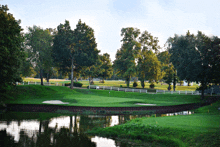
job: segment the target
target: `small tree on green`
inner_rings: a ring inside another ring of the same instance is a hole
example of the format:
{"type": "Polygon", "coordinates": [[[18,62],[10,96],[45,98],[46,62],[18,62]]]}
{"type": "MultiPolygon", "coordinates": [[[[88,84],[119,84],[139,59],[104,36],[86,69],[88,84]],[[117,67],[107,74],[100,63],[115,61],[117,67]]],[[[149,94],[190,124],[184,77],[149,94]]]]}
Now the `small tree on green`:
{"type": "Polygon", "coordinates": [[[100,56],[101,64],[101,68],[100,66],[101,73],[98,75],[101,76],[103,80],[102,82],[104,82],[105,77],[106,78],[110,78],[113,74],[113,70],[111,61],[110,57],[111,56],[107,53],[104,54],[100,56]]]}

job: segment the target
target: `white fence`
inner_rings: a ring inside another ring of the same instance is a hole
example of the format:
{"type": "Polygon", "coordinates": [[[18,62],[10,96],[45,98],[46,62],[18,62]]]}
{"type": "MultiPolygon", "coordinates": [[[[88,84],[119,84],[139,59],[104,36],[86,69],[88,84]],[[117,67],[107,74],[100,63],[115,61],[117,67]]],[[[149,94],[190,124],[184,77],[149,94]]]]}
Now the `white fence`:
{"type": "Polygon", "coordinates": [[[149,92],[145,89],[140,89],[124,88],[115,87],[103,86],[99,86],[91,85],[90,84],[89,89],[105,90],[112,90],[117,91],[132,92],[146,93],[157,94],[178,94],[193,95],[200,95],[202,94],[198,92],[200,91],[172,91],[160,90],[156,90],[156,92],[149,92]]]}
{"type": "MultiPolygon", "coordinates": [[[[174,91],[158,90],[157,88],[156,92],[149,92],[145,89],[140,89],[124,88],[115,87],[105,86],[101,86],[91,85],[90,84],[89,89],[106,90],[122,91],[127,92],[135,92],[142,93],[159,94],[177,94],[194,95],[200,95],[202,94],[198,92],[200,91],[174,91]]],[[[40,82],[16,82],[16,85],[39,85],[42,83],[40,82]]],[[[65,86],[65,84],[63,83],[58,83],[44,82],[44,85],[47,86],[65,86]]]]}
{"type": "MultiPolygon", "coordinates": [[[[16,82],[16,85],[41,85],[41,82],[16,82]]],[[[63,83],[55,83],[47,82],[42,83],[46,86],[65,86],[65,84],[63,83]]]]}

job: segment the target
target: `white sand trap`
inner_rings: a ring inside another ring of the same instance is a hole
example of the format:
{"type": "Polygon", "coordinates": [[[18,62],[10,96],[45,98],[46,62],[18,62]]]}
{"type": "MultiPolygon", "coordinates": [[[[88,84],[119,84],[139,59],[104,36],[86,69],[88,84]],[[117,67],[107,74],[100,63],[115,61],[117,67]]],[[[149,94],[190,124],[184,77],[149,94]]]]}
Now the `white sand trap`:
{"type": "Polygon", "coordinates": [[[157,104],[149,104],[139,103],[135,103],[135,105],[144,105],[155,106],[157,104]]]}
{"type": "Polygon", "coordinates": [[[45,101],[41,103],[55,104],[70,104],[67,102],[63,102],[59,100],[48,100],[50,101],[45,101]]]}

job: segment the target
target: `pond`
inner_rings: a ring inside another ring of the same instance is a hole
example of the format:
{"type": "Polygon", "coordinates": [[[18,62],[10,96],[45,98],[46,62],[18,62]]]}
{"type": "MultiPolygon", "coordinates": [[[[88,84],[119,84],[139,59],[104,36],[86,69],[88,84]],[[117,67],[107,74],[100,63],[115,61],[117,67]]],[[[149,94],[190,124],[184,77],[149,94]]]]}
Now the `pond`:
{"type": "MultiPolygon", "coordinates": [[[[8,146],[54,146],[58,147],[60,146],[69,147],[67,146],[88,147],[122,147],[131,146],[127,143],[121,142],[117,140],[95,136],[90,136],[85,133],[88,130],[98,127],[109,127],[120,124],[124,123],[127,121],[140,117],[152,117],[149,115],[93,115],[70,115],[54,113],[46,113],[24,112],[6,112],[1,114],[0,115],[0,136],[1,134],[0,144],[4,143],[8,146]]],[[[184,111],[179,113],[157,114],[156,117],[162,116],[179,115],[188,115],[194,112],[188,111],[184,111]]]]}

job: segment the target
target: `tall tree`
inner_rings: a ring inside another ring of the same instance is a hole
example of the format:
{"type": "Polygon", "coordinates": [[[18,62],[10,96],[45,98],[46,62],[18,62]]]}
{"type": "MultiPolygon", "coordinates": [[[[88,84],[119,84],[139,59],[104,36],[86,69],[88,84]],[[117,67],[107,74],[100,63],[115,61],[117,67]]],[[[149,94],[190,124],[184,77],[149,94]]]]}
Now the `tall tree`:
{"type": "Polygon", "coordinates": [[[142,88],[144,88],[145,84],[144,83],[145,80],[149,80],[151,83],[153,80],[157,81],[161,79],[161,64],[159,60],[158,62],[157,56],[150,50],[143,50],[141,56],[138,60],[138,70],[141,81],[142,88]]]}
{"type": "Polygon", "coordinates": [[[20,25],[21,20],[15,20],[15,19],[12,14],[8,13],[8,9],[7,5],[0,5],[0,56],[0,85],[0,93],[2,94],[6,94],[7,90],[12,86],[12,84],[18,81],[21,81],[20,74],[21,74],[18,69],[21,67],[21,63],[25,60],[24,48],[23,50],[22,45],[24,38],[21,33],[22,29],[20,25]]]}
{"type": "Polygon", "coordinates": [[[140,31],[139,29],[130,27],[131,28],[122,28],[121,32],[121,36],[124,38],[121,40],[122,44],[121,48],[118,51],[117,49],[116,58],[114,62],[114,67],[117,71],[117,74],[125,79],[127,83],[127,87],[129,87],[130,79],[132,75],[133,77],[136,73],[136,64],[135,60],[137,59],[138,54],[140,51],[141,44],[138,41],[138,37],[140,33],[140,31]]]}
{"type": "Polygon", "coordinates": [[[26,47],[28,48],[31,55],[31,61],[35,63],[36,67],[40,73],[41,83],[42,86],[43,84],[43,70],[48,68],[52,66],[52,59],[51,55],[52,49],[52,37],[50,32],[48,29],[44,30],[34,25],[33,27],[29,27],[28,29],[28,33],[25,34],[26,43],[26,47]]]}
{"type": "Polygon", "coordinates": [[[138,72],[141,80],[141,84],[144,89],[144,85],[145,87],[144,81],[148,79],[149,80],[152,82],[153,80],[157,81],[161,79],[162,78],[161,69],[161,65],[160,61],[158,61],[156,54],[160,48],[158,44],[159,41],[158,41],[157,37],[153,37],[151,34],[146,31],[144,31],[139,38],[139,41],[141,45],[141,51],[138,57],[138,72]],[[155,53],[152,52],[154,51],[155,53]]]}
{"type": "Polygon", "coordinates": [[[219,62],[219,42],[217,41],[214,48],[212,45],[216,37],[211,37],[211,38],[202,33],[203,32],[198,31],[198,33],[196,36],[192,34],[188,31],[185,36],[181,36],[175,35],[174,39],[173,37],[168,39],[169,45],[168,50],[170,54],[171,52],[171,60],[175,68],[178,72],[177,73],[181,80],[182,79],[188,79],[186,80],[201,82],[203,88],[202,91],[202,98],[204,98],[204,88],[206,84],[213,81],[213,77],[215,77],[216,69],[217,71],[216,66],[219,62]],[[217,60],[210,60],[211,58],[215,58],[217,60]],[[218,51],[215,54],[214,51],[218,51]]]}
{"type": "Polygon", "coordinates": [[[57,27],[58,32],[54,40],[53,55],[54,59],[57,64],[58,67],[61,67],[62,70],[67,71],[71,70],[71,90],[73,87],[73,81],[74,69],[81,66],[86,66],[90,67],[95,64],[98,57],[99,49],[98,51],[97,46],[94,35],[94,30],[90,27],[84,23],[83,23],[79,20],[75,30],[73,31],[72,31],[68,21],[65,21],[65,25],[61,24],[57,27]]]}
{"type": "Polygon", "coordinates": [[[113,74],[113,70],[110,58],[110,55],[107,53],[106,53],[100,56],[100,61],[101,59],[102,64],[100,68],[101,69],[101,73],[98,75],[101,76],[103,79],[103,83],[105,78],[110,78],[113,74]]]}

